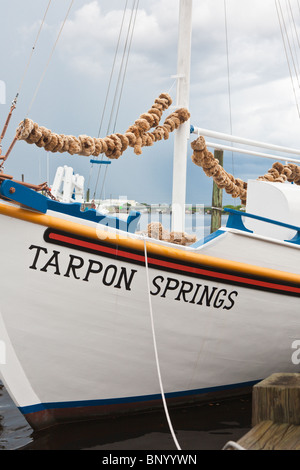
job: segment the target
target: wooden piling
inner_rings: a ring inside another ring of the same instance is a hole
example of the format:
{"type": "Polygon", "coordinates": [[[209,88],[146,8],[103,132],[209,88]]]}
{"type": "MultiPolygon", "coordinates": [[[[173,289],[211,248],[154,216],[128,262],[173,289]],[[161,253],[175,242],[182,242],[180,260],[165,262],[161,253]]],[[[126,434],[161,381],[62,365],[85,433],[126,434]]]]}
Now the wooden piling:
{"type": "Polygon", "coordinates": [[[276,373],[257,384],[253,387],[252,402],[252,429],[238,441],[238,444],[247,450],[300,450],[300,373],[276,373]]]}
{"type": "Polygon", "coordinates": [[[296,373],[284,374],[277,373],[272,375],[268,378],[257,384],[253,387],[252,404],[252,425],[254,426],[260,422],[266,420],[270,420],[277,423],[286,423],[300,425],[300,374],[296,373]]]}
{"type": "MultiPolygon", "coordinates": [[[[218,187],[214,181],[213,184],[212,203],[211,224],[211,228],[210,233],[212,233],[219,229],[221,226],[222,207],[222,203],[223,189],[218,187]]],[[[214,153],[214,157],[218,160],[220,165],[223,166],[223,150],[215,150],[214,153]]]]}

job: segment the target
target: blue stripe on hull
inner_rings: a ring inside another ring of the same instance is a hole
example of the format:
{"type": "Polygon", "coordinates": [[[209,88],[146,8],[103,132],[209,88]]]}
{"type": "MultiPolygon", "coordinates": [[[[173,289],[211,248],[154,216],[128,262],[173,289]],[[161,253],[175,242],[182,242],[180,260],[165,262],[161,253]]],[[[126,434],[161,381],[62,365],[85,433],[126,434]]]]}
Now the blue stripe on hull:
{"type": "MultiPolygon", "coordinates": [[[[107,399],[88,400],[64,402],[51,402],[29,406],[19,407],[19,409],[22,413],[24,415],[41,411],[57,409],[66,409],[84,407],[97,407],[113,405],[130,404],[141,402],[149,402],[161,399],[161,394],[149,395],[107,399]]],[[[255,380],[257,381],[252,381],[228,385],[183,391],[168,393],[165,394],[166,399],[181,398],[206,394],[244,388],[252,387],[261,380],[255,380]]]]}

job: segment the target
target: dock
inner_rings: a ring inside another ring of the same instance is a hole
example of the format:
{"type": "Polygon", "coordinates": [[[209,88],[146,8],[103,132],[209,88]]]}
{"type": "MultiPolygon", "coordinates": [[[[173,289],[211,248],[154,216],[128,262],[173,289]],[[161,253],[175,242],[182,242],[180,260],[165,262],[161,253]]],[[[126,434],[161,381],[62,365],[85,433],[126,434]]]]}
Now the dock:
{"type": "Polygon", "coordinates": [[[252,402],[252,429],[239,440],[236,445],[228,443],[225,449],[260,450],[300,450],[300,373],[275,373],[266,379],[260,382],[253,387],[252,402]]]}

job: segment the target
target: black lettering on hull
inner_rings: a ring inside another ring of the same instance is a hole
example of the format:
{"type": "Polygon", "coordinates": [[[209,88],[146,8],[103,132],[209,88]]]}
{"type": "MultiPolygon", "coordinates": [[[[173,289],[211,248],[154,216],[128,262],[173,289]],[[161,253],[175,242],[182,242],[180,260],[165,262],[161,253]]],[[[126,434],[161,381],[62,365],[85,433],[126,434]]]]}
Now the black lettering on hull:
{"type": "MultiPolygon", "coordinates": [[[[80,256],[76,256],[70,253],[67,257],[57,250],[53,250],[50,254],[46,248],[32,244],[28,249],[33,250],[34,256],[33,261],[29,268],[35,270],[68,278],[88,282],[92,279],[97,279],[103,286],[131,291],[133,283],[137,270],[111,264],[106,265],[99,261],[94,259],[85,260],[80,256]]],[[[170,299],[187,304],[193,304],[216,309],[221,309],[230,310],[235,304],[238,294],[236,290],[230,291],[224,288],[189,281],[179,280],[176,278],[168,276],[164,276],[160,274],[153,278],[150,293],[153,296],[170,299]]]]}
{"type": "Polygon", "coordinates": [[[119,289],[131,290],[134,277],[137,270],[133,269],[128,269],[124,267],[119,267],[113,264],[105,266],[97,260],[89,259],[87,263],[82,257],[70,254],[66,268],[63,271],[63,267],[66,265],[64,258],[59,251],[55,250],[49,255],[47,249],[36,245],[32,245],[28,248],[31,250],[35,250],[34,259],[32,265],[28,268],[35,270],[39,270],[42,272],[50,273],[68,278],[89,282],[92,276],[98,275],[102,284],[108,287],[113,287],[119,289]]]}
{"type": "Polygon", "coordinates": [[[229,291],[223,288],[219,288],[215,286],[211,286],[194,283],[190,281],[180,281],[177,279],[169,277],[165,278],[161,275],[155,277],[152,281],[154,288],[149,292],[154,296],[159,296],[163,298],[169,298],[173,300],[180,301],[187,303],[195,304],[208,307],[212,307],[216,309],[222,309],[229,310],[234,306],[236,298],[238,295],[238,291],[229,291]]]}

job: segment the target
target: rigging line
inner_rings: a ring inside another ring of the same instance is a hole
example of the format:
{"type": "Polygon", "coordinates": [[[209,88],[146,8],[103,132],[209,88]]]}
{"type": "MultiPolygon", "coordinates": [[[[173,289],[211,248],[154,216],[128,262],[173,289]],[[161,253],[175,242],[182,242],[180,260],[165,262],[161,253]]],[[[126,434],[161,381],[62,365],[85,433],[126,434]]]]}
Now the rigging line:
{"type": "Polygon", "coordinates": [[[91,163],[89,174],[87,186],[89,192],[89,190],[90,182],[92,173],[93,165],[93,163],[91,163]]]}
{"type": "Polygon", "coordinates": [[[133,0],[133,5],[131,13],[130,20],[127,32],[126,39],[124,47],[122,59],[119,72],[116,88],[114,98],[113,104],[112,108],[109,122],[107,130],[107,134],[109,134],[109,130],[111,125],[112,118],[115,106],[118,90],[121,78],[122,71],[128,42],[129,34],[131,26],[133,16],[135,0],[133,0]]]}
{"type": "MultiPolygon", "coordinates": [[[[133,0],[133,4],[129,23],[125,42],[123,52],[121,63],[118,76],[112,107],[109,121],[107,129],[107,135],[109,134],[114,111],[116,103],[117,96],[122,74],[122,72],[124,76],[125,70],[123,73],[123,66],[128,43],[128,40],[131,27],[134,10],[136,0],[133,0]]],[[[106,167],[105,172],[103,184],[102,183],[101,195],[102,197],[102,194],[108,169],[108,167],[106,167]]],[[[101,167],[100,169],[99,167],[97,181],[95,188],[94,197],[95,199],[95,196],[98,184],[101,167]]]]}
{"type": "MultiPolygon", "coordinates": [[[[298,16],[300,13],[300,5],[299,0],[297,0],[298,9],[299,11],[298,12],[298,16]]],[[[297,34],[297,40],[298,38],[298,32],[297,34]]],[[[299,47],[300,49],[300,45],[299,43],[299,47]]]]}
{"type": "Polygon", "coordinates": [[[106,165],[104,176],[102,185],[100,194],[99,199],[100,200],[102,199],[102,195],[104,190],[105,183],[108,170],[108,166],[110,165],[106,165]]]}
{"type": "Polygon", "coordinates": [[[175,79],[172,84],[169,90],[168,91],[169,96],[170,95],[173,88],[177,82],[177,79],[175,79]]]}
{"type": "MultiPolygon", "coordinates": [[[[2,147],[1,143],[4,138],[9,124],[12,116],[12,114],[17,105],[17,101],[27,73],[33,54],[43,26],[45,21],[46,16],[52,0],[49,0],[49,2],[43,18],[37,35],[33,46],[31,52],[29,59],[26,66],[18,88],[14,99],[11,106],[10,111],[6,120],[4,127],[0,136],[0,154],[1,156],[2,147]]],[[[15,140],[14,139],[13,143],[10,148],[2,162],[0,166],[2,167],[3,163],[7,159],[8,155],[12,148],[15,142],[15,140]]]]}
{"type": "Polygon", "coordinates": [[[291,12],[292,19],[294,28],[297,41],[297,43],[300,50],[300,46],[299,37],[296,25],[294,16],[291,5],[290,0],[288,0],[290,12],[291,12]]]}
{"type": "Polygon", "coordinates": [[[230,121],[230,128],[231,134],[233,134],[232,129],[232,122],[231,103],[231,93],[230,80],[229,61],[229,51],[228,40],[227,21],[227,17],[226,0],[224,0],[224,5],[225,25],[225,29],[226,45],[227,65],[227,69],[228,87],[229,101],[230,121]]]}
{"type": "Polygon", "coordinates": [[[113,132],[115,132],[117,119],[119,111],[121,99],[123,92],[123,91],[125,80],[128,64],[129,57],[131,48],[134,30],[136,21],[137,13],[139,5],[139,0],[137,0],[137,3],[135,9],[135,15],[131,32],[131,35],[128,50],[127,55],[124,72],[123,74],[123,78],[120,91],[118,104],[116,114],[113,130],[113,132]]]}
{"type": "MultiPolygon", "coordinates": [[[[111,111],[108,125],[106,134],[107,136],[110,132],[111,123],[115,105],[117,93],[120,81],[120,78],[123,66],[124,59],[125,53],[127,47],[128,33],[130,26],[132,18],[132,12],[129,25],[127,33],[125,45],[124,47],[122,59],[119,71],[114,97],[111,111]]],[[[98,186],[99,178],[101,171],[101,165],[98,171],[98,174],[96,183],[95,187],[94,196],[95,199],[96,191],[98,186]]],[[[105,173],[107,173],[107,169],[106,167],[105,173]]]]}
{"type": "Polygon", "coordinates": [[[147,252],[146,242],[146,238],[144,236],[144,247],[145,263],[147,283],[148,298],[149,304],[150,315],[152,334],[154,350],[155,355],[156,365],[160,388],[163,404],[166,417],[172,437],[176,446],[177,450],[181,450],[174,431],[169,414],[166,402],[165,395],[163,387],[160,368],[158,354],[154,325],[153,312],[151,299],[150,288],[149,272],[147,252]]]}
{"type": "MultiPolygon", "coordinates": [[[[226,46],[227,66],[227,73],[228,91],[229,109],[230,127],[230,131],[231,135],[233,134],[232,123],[232,113],[231,96],[230,75],[229,54],[228,34],[227,17],[227,13],[226,0],[224,0],[224,7],[225,27],[226,46]]],[[[234,160],[233,151],[232,154],[232,172],[234,175],[234,160]]]]}
{"type": "Polygon", "coordinates": [[[287,41],[288,46],[292,61],[296,77],[299,85],[299,82],[296,68],[292,51],[290,43],[289,36],[287,30],[286,23],[284,19],[284,17],[281,6],[280,1],[281,0],[278,0],[278,4],[281,12],[282,20],[284,28],[287,41]]]}
{"type": "Polygon", "coordinates": [[[74,0],[71,0],[70,4],[63,22],[51,52],[43,72],[40,81],[37,86],[32,100],[30,104],[27,113],[27,117],[29,113],[36,98],[39,89],[44,78],[49,65],[60,37],[71,9],[74,2],[74,0]]]}
{"type": "MultiPolygon", "coordinates": [[[[294,28],[291,28],[291,36],[294,49],[295,53],[294,52],[295,64],[295,72],[297,76],[298,85],[300,88],[299,79],[299,65],[297,53],[297,49],[294,35],[293,30],[295,30],[296,36],[296,40],[297,38],[297,33],[293,15],[291,7],[290,0],[286,0],[286,3],[287,15],[289,19],[290,23],[293,23],[294,28]]],[[[298,44],[299,46],[299,42],[298,40],[298,44]]]]}
{"type": "Polygon", "coordinates": [[[277,0],[275,0],[275,2],[277,13],[279,24],[281,32],[284,48],[286,56],[288,68],[289,69],[290,77],[294,95],[296,105],[298,113],[299,119],[300,117],[300,112],[297,99],[296,93],[292,76],[291,68],[289,63],[288,56],[288,55],[285,42],[284,37],[282,26],[280,19],[280,17],[277,0]]]}
{"type": "Polygon", "coordinates": [[[101,120],[99,129],[98,133],[98,137],[100,137],[103,121],[108,99],[108,97],[110,90],[112,79],[115,67],[118,50],[119,50],[120,40],[123,28],[124,20],[126,12],[128,1],[129,0],[126,0],[126,3],[124,8],[122,20],[119,34],[115,53],[111,72],[108,87],[104,105],[101,120]]]}
{"type": "Polygon", "coordinates": [[[46,10],[36,37],[35,41],[31,50],[31,54],[30,55],[26,66],[17,91],[16,98],[19,96],[21,90],[27,73],[31,62],[32,58],[34,52],[39,38],[49,9],[50,5],[52,0],[49,0],[46,10]]]}
{"type": "MultiPolygon", "coordinates": [[[[96,194],[96,190],[99,182],[99,178],[101,173],[101,169],[102,165],[100,163],[99,167],[96,181],[95,186],[94,192],[93,195],[93,199],[95,199],[96,194]]],[[[92,171],[92,168],[91,169],[92,171]]]]}
{"type": "MultiPolygon", "coordinates": [[[[131,35],[128,48],[126,61],[124,70],[123,74],[123,78],[120,91],[118,104],[115,119],[113,130],[113,132],[115,132],[116,124],[118,116],[120,105],[122,95],[125,81],[126,74],[131,47],[134,30],[135,26],[138,8],[139,4],[139,0],[137,0],[137,2],[135,8],[135,15],[132,28],[131,31],[131,35]]],[[[100,198],[101,200],[104,189],[104,187],[108,170],[108,166],[106,166],[105,171],[104,177],[99,200],[100,198]]],[[[129,31],[128,29],[128,33],[129,35],[129,31]]],[[[134,10],[134,5],[133,8],[134,10]]],[[[130,25],[129,28],[130,30],[130,25]]]]}
{"type": "MultiPolygon", "coordinates": [[[[114,57],[112,68],[110,76],[107,90],[103,109],[99,128],[98,133],[98,138],[100,137],[106,108],[109,94],[110,90],[116,62],[116,60],[119,48],[120,40],[123,28],[124,20],[126,12],[128,1],[129,0],[126,0],[126,3],[124,8],[122,20],[119,33],[117,44],[114,57]]],[[[98,169],[98,173],[96,187],[97,187],[98,182],[101,171],[101,168],[102,164],[98,169]]],[[[89,188],[93,164],[91,164],[91,167],[88,182],[88,188],[89,188]]],[[[94,195],[95,197],[95,192],[94,195]]]]}

